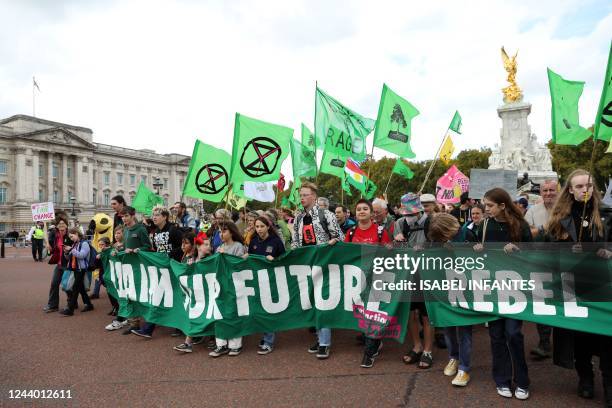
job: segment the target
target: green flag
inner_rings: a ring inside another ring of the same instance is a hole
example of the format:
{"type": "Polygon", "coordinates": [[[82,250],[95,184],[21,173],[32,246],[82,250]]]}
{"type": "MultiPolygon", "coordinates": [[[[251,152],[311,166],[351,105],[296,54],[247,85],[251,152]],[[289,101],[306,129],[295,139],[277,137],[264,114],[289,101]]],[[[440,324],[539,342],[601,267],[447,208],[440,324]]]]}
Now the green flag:
{"type": "Polygon", "coordinates": [[[401,157],[412,158],[416,157],[410,146],[411,130],[411,120],[420,113],[414,106],[391,90],[385,83],[383,86],[374,136],[374,146],[395,154],[401,157]]]}
{"type": "Polygon", "coordinates": [[[612,41],[611,44],[606,72],[606,76],[604,80],[604,84],[597,113],[594,130],[595,139],[609,141],[612,137],[612,41]]]}
{"type": "Polygon", "coordinates": [[[294,179],[298,179],[300,177],[316,177],[317,173],[317,165],[315,157],[315,149],[311,150],[297,140],[293,138],[291,140],[291,151],[293,175],[294,179]]]}
{"type": "Polygon", "coordinates": [[[344,173],[344,169],[346,162],[346,158],[340,156],[326,151],[324,151],[322,159],[320,168],[320,172],[332,175],[343,179],[344,173]]]}
{"type": "Polygon", "coordinates": [[[146,215],[150,215],[154,206],[163,204],[163,198],[155,194],[154,192],[147,188],[145,184],[141,181],[136,194],[131,204],[138,212],[146,215]]]}
{"type": "Polygon", "coordinates": [[[285,207],[286,208],[290,207],[290,202],[287,196],[286,196],[282,198],[281,203],[281,207],[285,207]]]}
{"type": "Polygon", "coordinates": [[[297,179],[295,179],[291,189],[291,192],[289,196],[289,202],[290,202],[295,206],[297,206],[301,204],[300,198],[299,195],[299,189],[301,185],[301,181],[298,177],[297,179]]]}
{"type": "Polygon", "coordinates": [[[257,182],[274,181],[279,179],[282,164],[288,155],[290,148],[290,141],[293,136],[293,129],[261,121],[236,113],[232,156],[231,179],[234,184],[244,181],[253,181],[257,182]]]}
{"type": "Polygon", "coordinates": [[[352,192],[350,188],[350,183],[349,183],[347,175],[345,174],[342,178],[342,189],[346,192],[348,196],[352,196],[352,192]]]}
{"type": "Polygon", "coordinates": [[[357,160],[361,160],[365,159],[365,141],[368,134],[373,130],[375,122],[358,114],[346,107],[317,87],[315,101],[315,141],[317,149],[323,150],[337,154],[343,157],[349,156],[357,160]]]}
{"type": "Polygon", "coordinates": [[[373,198],[375,193],[377,190],[377,186],[372,180],[368,179],[366,183],[366,188],[364,192],[363,193],[364,197],[369,200],[373,198]]]}
{"type": "Polygon", "coordinates": [[[553,143],[565,145],[578,145],[591,136],[590,132],[579,125],[579,118],[578,105],[579,99],[583,91],[584,82],[566,80],[551,70],[547,68],[552,104],[552,133],[553,143]]]}
{"type": "Polygon", "coordinates": [[[461,134],[462,119],[458,111],[456,111],[449,126],[449,129],[459,134],[461,134]]]}
{"type": "Polygon", "coordinates": [[[409,180],[413,178],[414,174],[412,170],[404,163],[402,159],[398,159],[395,164],[393,168],[392,172],[401,176],[409,180]]]}
{"type": "Polygon", "coordinates": [[[302,123],[301,126],[301,142],[305,147],[314,152],[316,149],[316,145],[314,135],[308,128],[307,126],[302,123]]]}
{"type": "Polygon", "coordinates": [[[225,195],[228,187],[231,161],[231,156],[225,151],[204,143],[199,140],[196,140],[186,180],[183,189],[183,195],[190,197],[202,199],[212,202],[220,202],[225,195]]]}

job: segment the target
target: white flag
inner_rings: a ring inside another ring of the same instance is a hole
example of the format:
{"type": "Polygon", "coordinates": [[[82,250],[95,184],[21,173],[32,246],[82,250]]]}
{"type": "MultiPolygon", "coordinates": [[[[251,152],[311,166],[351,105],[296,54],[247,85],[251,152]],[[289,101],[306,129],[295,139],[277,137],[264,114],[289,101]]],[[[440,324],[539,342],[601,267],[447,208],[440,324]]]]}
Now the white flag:
{"type": "Polygon", "coordinates": [[[254,200],[265,202],[275,202],[275,195],[273,187],[276,181],[262,182],[256,182],[244,181],[244,195],[248,198],[254,200]]]}
{"type": "Polygon", "coordinates": [[[33,85],[40,93],[40,89],[38,84],[35,79],[35,77],[33,77],[33,85]]]}

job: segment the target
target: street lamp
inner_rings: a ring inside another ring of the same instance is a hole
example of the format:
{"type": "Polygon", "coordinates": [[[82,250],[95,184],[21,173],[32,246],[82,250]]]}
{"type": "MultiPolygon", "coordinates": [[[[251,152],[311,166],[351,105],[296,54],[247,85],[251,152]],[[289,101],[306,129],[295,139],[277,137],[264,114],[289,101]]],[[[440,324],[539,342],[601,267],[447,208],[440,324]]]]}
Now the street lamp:
{"type": "Polygon", "coordinates": [[[164,185],[161,181],[159,177],[155,177],[155,182],[151,185],[156,189],[157,195],[160,195],[160,191],[161,189],[164,185]]]}
{"type": "Polygon", "coordinates": [[[75,217],[76,216],[75,209],[76,198],[73,196],[72,196],[69,198],[72,208],[71,216],[75,217]]]}

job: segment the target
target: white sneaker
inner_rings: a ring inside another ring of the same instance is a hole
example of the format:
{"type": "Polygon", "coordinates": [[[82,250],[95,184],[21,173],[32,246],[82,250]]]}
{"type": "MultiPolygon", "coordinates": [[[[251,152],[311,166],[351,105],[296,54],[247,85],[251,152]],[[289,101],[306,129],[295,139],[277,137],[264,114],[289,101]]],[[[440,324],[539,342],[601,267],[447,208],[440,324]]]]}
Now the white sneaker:
{"type": "Polygon", "coordinates": [[[517,399],[521,400],[525,400],[529,398],[529,390],[518,387],[517,387],[514,394],[517,399]]]}
{"type": "Polygon", "coordinates": [[[503,387],[497,387],[497,393],[501,396],[505,397],[506,398],[512,398],[512,392],[510,388],[505,386],[503,387]]]}
{"type": "Polygon", "coordinates": [[[124,320],[123,322],[120,322],[116,320],[113,320],[112,323],[106,326],[105,329],[109,331],[112,331],[120,329],[124,327],[128,324],[128,320],[124,320]]]}

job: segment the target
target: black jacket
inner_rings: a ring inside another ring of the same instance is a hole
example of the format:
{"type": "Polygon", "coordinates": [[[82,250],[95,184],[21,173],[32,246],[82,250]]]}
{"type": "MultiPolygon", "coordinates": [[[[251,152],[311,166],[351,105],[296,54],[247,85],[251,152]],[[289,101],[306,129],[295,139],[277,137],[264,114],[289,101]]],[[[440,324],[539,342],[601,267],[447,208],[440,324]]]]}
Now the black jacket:
{"type": "MultiPolygon", "coordinates": [[[[553,329],[553,363],[558,366],[570,369],[574,368],[575,331],[570,329],[555,327],[553,329]]],[[[559,240],[547,235],[546,240],[550,242],[578,242],[578,237],[579,233],[576,227],[576,222],[571,214],[559,221],[561,225],[569,235],[568,239],[564,240],[559,240]]],[[[583,242],[604,243],[608,241],[609,229],[608,227],[609,221],[605,216],[602,220],[604,224],[604,235],[598,233],[596,228],[591,228],[583,230],[583,242]]],[[[594,336],[594,338],[601,336],[596,334],[590,334],[587,336],[594,336]]],[[[598,343],[598,341],[593,341],[593,344],[598,343]]]]}

